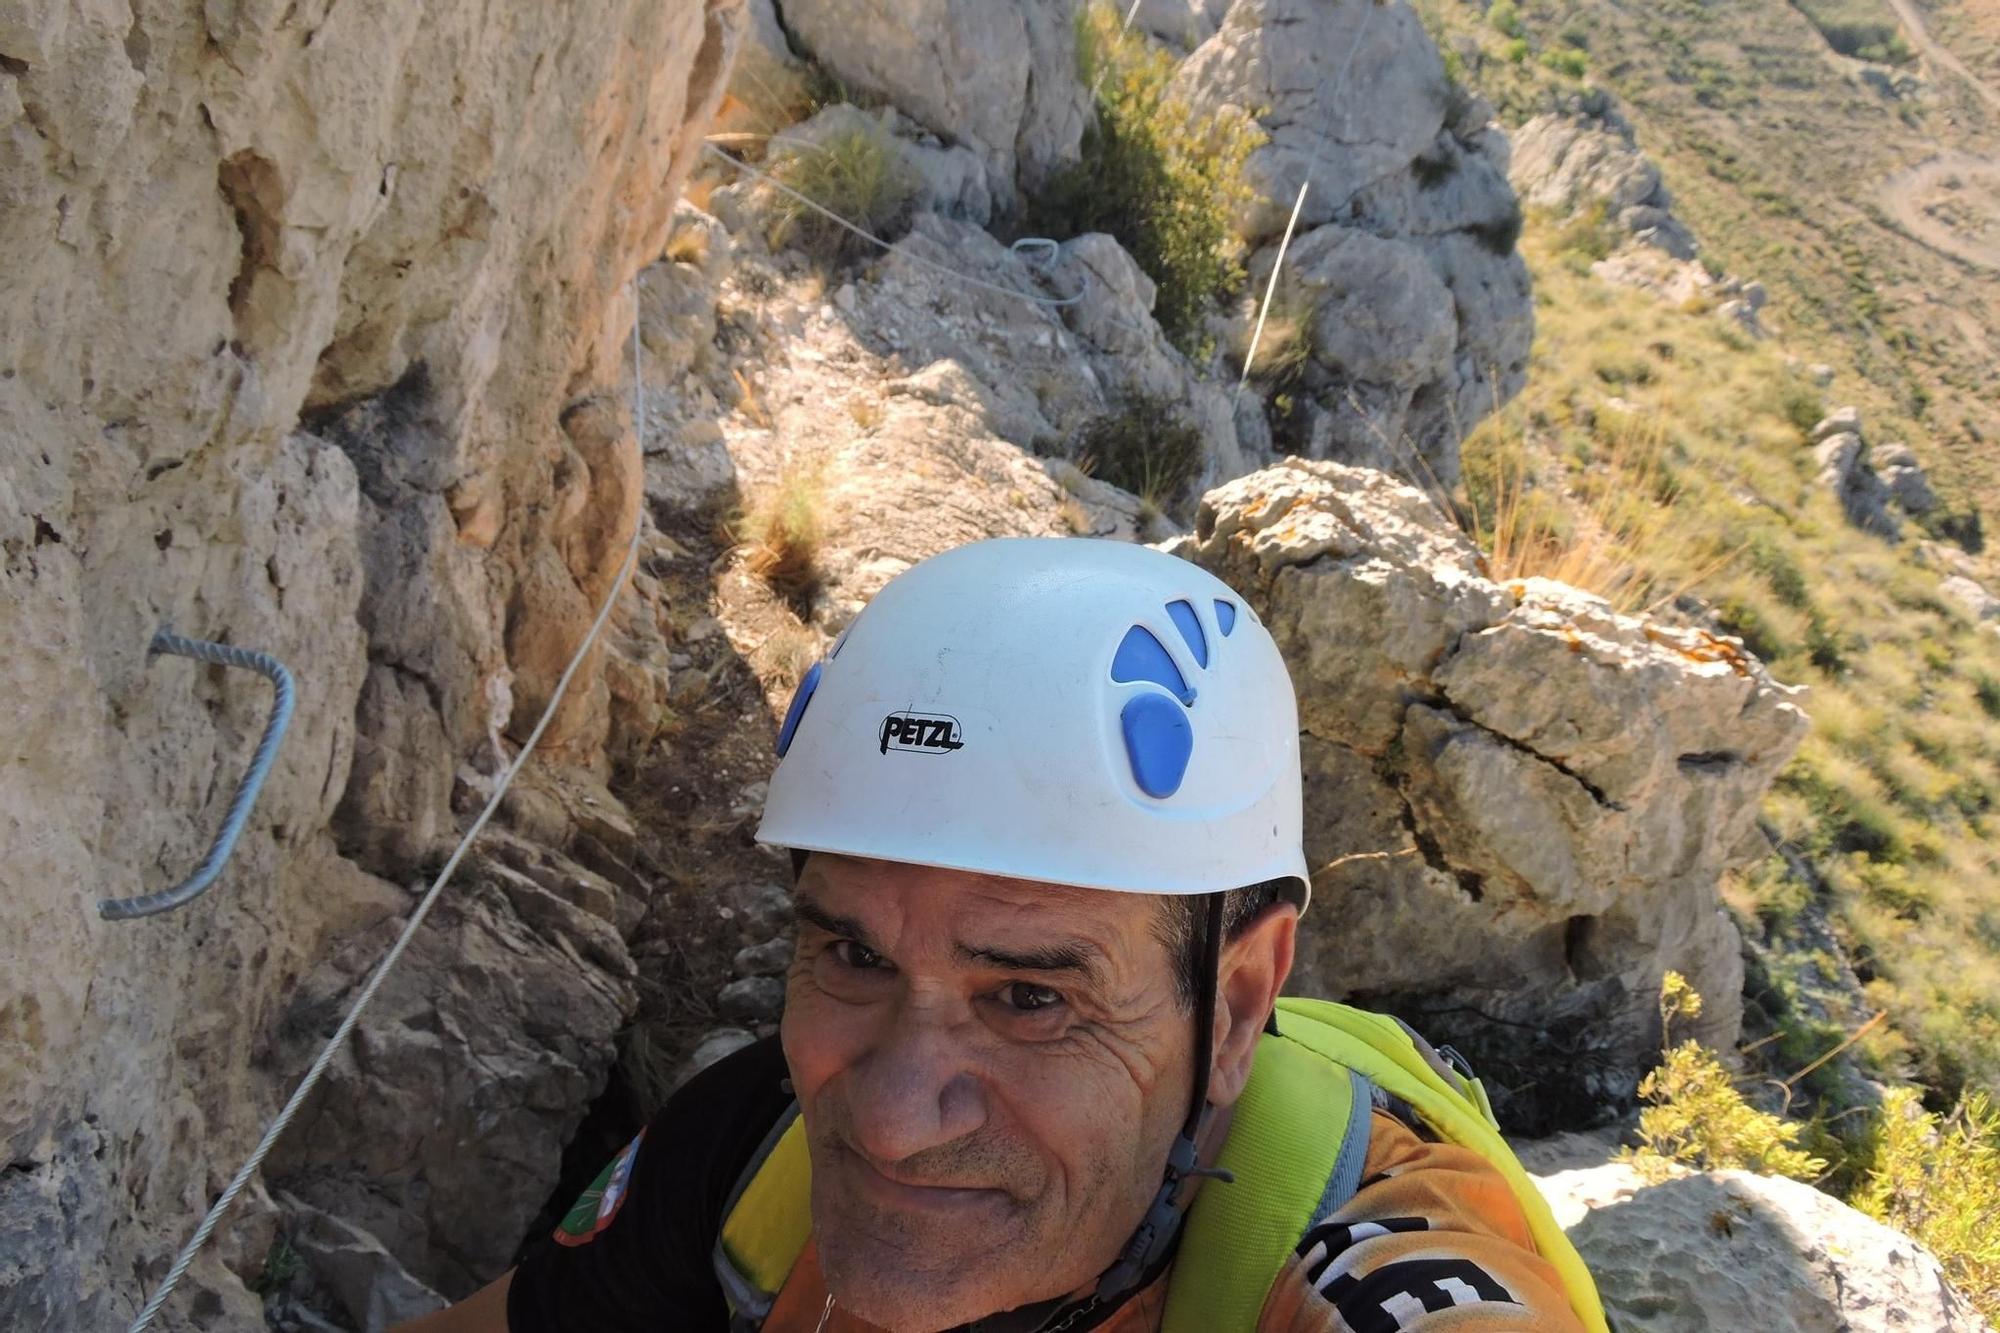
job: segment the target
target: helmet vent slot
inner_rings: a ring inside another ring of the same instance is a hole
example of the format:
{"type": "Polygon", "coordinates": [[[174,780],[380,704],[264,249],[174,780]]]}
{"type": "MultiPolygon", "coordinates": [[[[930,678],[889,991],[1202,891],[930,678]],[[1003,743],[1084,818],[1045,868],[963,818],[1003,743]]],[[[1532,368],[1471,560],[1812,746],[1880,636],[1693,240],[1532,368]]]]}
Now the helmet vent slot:
{"type": "Polygon", "coordinates": [[[1129,629],[1115,654],[1111,672],[1113,680],[1122,683],[1150,682],[1167,690],[1184,704],[1191,704],[1196,696],[1163,644],[1146,627],[1134,625],[1129,629]]]}
{"type": "Polygon", "coordinates": [[[1185,600],[1177,600],[1168,604],[1167,611],[1192,652],[1198,665],[1205,669],[1208,665],[1208,649],[1205,635],[1192,604],[1185,600]]]}
{"type": "Polygon", "coordinates": [[[1234,604],[1217,598],[1214,603],[1217,623],[1222,635],[1226,637],[1232,633],[1236,620],[1237,610],[1234,604]]]}

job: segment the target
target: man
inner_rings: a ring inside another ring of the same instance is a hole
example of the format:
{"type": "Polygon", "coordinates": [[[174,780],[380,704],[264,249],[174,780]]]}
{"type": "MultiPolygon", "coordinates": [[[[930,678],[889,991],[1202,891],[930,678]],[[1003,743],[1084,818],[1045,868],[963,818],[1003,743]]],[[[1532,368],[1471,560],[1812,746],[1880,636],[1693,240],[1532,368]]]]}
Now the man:
{"type": "Polygon", "coordinates": [[[780,1039],[743,1050],[690,1081],[523,1265],[459,1307],[407,1326],[413,1332],[763,1328],[767,1333],[1148,1331],[1363,1333],[1604,1329],[1589,1279],[1478,1109],[1484,1094],[1386,1019],[1279,997],[1310,888],[1304,857],[1296,705],[1283,660],[1246,601],[1198,567],[1141,546],[1053,539],[983,542],[922,562],[890,583],[802,684],[784,722],[759,840],[794,851],[797,936],[780,1039]]]}

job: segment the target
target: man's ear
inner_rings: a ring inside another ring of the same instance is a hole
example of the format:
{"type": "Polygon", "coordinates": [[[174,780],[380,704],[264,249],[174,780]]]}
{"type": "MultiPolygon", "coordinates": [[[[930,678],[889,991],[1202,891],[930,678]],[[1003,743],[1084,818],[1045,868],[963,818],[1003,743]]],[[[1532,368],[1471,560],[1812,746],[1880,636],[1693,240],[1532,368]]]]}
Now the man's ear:
{"type": "Polygon", "coordinates": [[[1259,1037],[1293,965],[1299,916],[1296,906],[1286,901],[1272,904],[1224,944],[1220,959],[1209,1102],[1222,1108],[1234,1104],[1249,1078],[1259,1037]]]}

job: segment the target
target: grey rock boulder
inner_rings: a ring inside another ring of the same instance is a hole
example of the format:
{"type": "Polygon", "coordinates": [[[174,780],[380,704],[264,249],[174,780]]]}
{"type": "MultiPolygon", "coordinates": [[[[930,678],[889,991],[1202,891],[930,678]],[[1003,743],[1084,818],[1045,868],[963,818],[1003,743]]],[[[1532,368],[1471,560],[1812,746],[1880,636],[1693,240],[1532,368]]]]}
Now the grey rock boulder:
{"type": "Polygon", "coordinates": [[[1274,238],[1283,228],[1301,183],[1312,180],[1300,226],[1317,226],[1341,217],[1353,194],[1409,168],[1444,128],[1453,102],[1442,58],[1409,5],[1358,0],[1236,0],[1217,32],[1190,55],[1175,75],[1173,89],[1203,114],[1254,114],[1269,140],[1252,154],[1246,169],[1258,197],[1242,227],[1252,240],[1274,238]]]}
{"type": "Polygon", "coordinates": [[[1914,450],[1904,443],[1892,442],[1871,449],[1870,462],[1898,505],[1908,513],[1919,516],[1932,512],[1940,503],[1914,450]]]}
{"type": "Polygon", "coordinates": [[[782,15],[793,36],[848,85],[883,97],[923,127],[975,153],[987,167],[994,199],[1011,205],[1017,186],[1031,191],[1078,152],[1087,114],[1086,91],[1078,80],[1072,7],[1057,0],[869,0],[861,5],[841,0],[786,0],[782,15]]]}
{"type": "Polygon", "coordinates": [[[1706,1037],[1725,1043],[1736,1030],[1741,977],[1737,940],[1716,896],[1719,877],[1754,820],[1759,799],[1805,734],[1802,692],[1779,684],[1736,641],[1617,613],[1597,597],[1545,581],[1492,582],[1479,553],[1423,491],[1371,470],[1294,459],[1209,492],[1182,552],[1246,594],[1286,655],[1299,694],[1309,862],[1318,868],[1296,976],[1305,990],[1383,1005],[1473,1057],[1511,1126],[1539,1130],[1579,1126],[1630,1102],[1639,1074],[1658,1054],[1651,998],[1665,970],[1681,970],[1711,999],[1706,1037]]]}
{"type": "Polygon", "coordinates": [[[1862,421],[1859,408],[1851,405],[1841,407],[1830,413],[1813,427],[1810,437],[1812,442],[1818,443],[1832,436],[1845,434],[1859,436],[1862,431],[1862,421]]]}
{"type": "Polygon", "coordinates": [[[1949,1284],[1936,1258],[1913,1240],[1804,1183],[1731,1170],[1679,1175],[1652,1184],[1623,1162],[1541,1176],[1537,1183],[1591,1270],[1615,1326],[1652,1333],[1701,1333],[1749,1326],[1777,1333],[1987,1333],[1988,1325],[1949,1284]]]}

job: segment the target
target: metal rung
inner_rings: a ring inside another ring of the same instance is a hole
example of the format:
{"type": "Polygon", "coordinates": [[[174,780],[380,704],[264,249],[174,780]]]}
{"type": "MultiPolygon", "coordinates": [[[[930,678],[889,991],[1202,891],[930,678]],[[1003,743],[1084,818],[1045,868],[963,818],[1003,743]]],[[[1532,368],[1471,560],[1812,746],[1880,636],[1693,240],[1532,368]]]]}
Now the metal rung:
{"type": "Polygon", "coordinates": [[[250,765],[240,783],[223,824],[204,859],[191,876],[167,890],[123,899],[102,899],[97,906],[102,919],[123,920],[163,913],[188,903],[210,887],[232,855],[289,726],[295,704],[294,680],[286,667],[270,655],[213,642],[189,639],[161,628],[150,643],[150,654],[174,654],[214,664],[255,671],[272,680],[275,690],[272,712],[250,765]]]}

